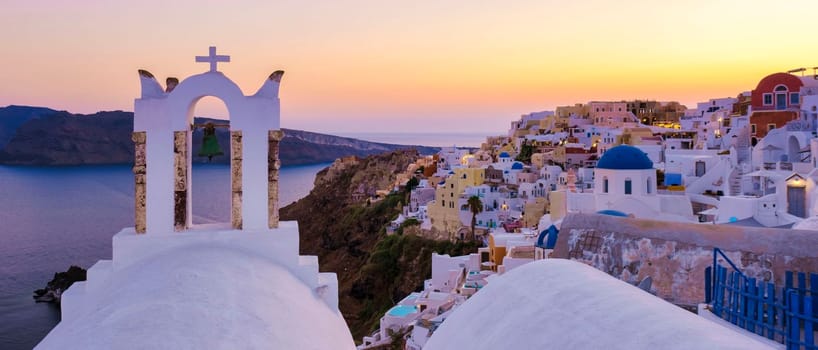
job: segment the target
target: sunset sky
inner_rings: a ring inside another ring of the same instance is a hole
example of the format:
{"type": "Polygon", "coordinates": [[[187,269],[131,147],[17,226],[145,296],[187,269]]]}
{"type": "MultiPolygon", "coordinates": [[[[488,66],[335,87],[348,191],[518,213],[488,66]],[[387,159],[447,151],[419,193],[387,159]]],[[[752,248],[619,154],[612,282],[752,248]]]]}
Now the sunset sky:
{"type": "MultiPolygon", "coordinates": [[[[282,84],[282,126],[321,132],[503,132],[518,115],[591,100],[648,99],[677,100],[691,107],[708,98],[733,96],[753,88],[764,75],[793,68],[818,66],[814,21],[808,18],[818,11],[818,1],[596,1],[535,0],[501,1],[410,1],[164,0],[89,0],[61,1],[3,0],[0,12],[0,106],[11,104],[34,105],[85,113],[103,110],[131,110],[140,90],[136,69],[147,69],[163,81],[166,76],[185,77],[208,70],[206,64],[194,63],[194,55],[205,55],[210,44],[218,47],[219,53],[231,55],[232,62],[219,67],[248,93],[253,93],[270,73],[280,68],[286,71],[282,84]]],[[[222,103],[214,99],[200,101],[196,115],[227,116],[222,103]]]]}

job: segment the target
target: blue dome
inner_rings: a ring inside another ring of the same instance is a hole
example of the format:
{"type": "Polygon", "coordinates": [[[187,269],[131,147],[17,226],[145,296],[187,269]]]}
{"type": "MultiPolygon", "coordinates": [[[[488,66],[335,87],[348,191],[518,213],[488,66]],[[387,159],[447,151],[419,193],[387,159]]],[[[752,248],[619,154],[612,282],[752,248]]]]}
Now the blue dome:
{"type": "Polygon", "coordinates": [[[514,162],[512,165],[511,169],[514,170],[522,170],[524,167],[522,163],[518,162],[514,162]]]}
{"type": "Polygon", "coordinates": [[[605,152],[597,164],[597,168],[619,170],[640,170],[653,169],[653,164],[652,162],[643,151],[635,147],[627,145],[620,145],[615,147],[614,147],[605,152]]]}
{"type": "Polygon", "coordinates": [[[501,152],[499,155],[500,158],[510,158],[510,155],[506,152],[501,152]]]}
{"type": "Polygon", "coordinates": [[[558,236],[559,231],[554,225],[550,225],[546,230],[541,231],[538,237],[537,242],[535,246],[540,248],[547,249],[553,249],[556,243],[558,236]]]}
{"type": "Polygon", "coordinates": [[[597,212],[597,214],[607,215],[612,216],[624,217],[628,217],[628,214],[626,214],[620,211],[608,209],[606,210],[602,210],[597,212]]]}

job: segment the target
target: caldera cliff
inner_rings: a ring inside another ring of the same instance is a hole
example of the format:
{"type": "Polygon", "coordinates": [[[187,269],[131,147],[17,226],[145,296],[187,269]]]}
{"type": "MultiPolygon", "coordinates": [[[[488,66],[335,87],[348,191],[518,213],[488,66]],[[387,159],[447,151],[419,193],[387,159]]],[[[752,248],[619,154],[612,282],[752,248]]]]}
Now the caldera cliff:
{"type": "MultiPolygon", "coordinates": [[[[37,107],[9,106],[0,108],[0,164],[13,165],[79,165],[102,164],[132,164],[134,159],[134,145],[130,138],[133,128],[133,113],[121,111],[100,112],[86,115],[37,107]]],[[[437,152],[439,148],[413,145],[401,145],[371,142],[349,138],[291,129],[282,129],[285,134],[280,146],[280,158],[283,165],[326,163],[345,156],[365,156],[400,149],[415,148],[425,155],[437,152]]],[[[228,164],[229,159],[229,137],[227,128],[217,128],[216,136],[225,155],[213,157],[212,162],[228,164]]],[[[202,139],[202,129],[197,127],[192,136],[194,155],[198,152],[202,139]]],[[[210,121],[227,126],[230,121],[201,118],[196,118],[195,123],[200,125],[210,121]]],[[[208,162],[207,157],[194,157],[193,162],[208,162]]]]}
{"type": "Polygon", "coordinates": [[[400,213],[402,205],[408,202],[408,194],[405,190],[395,191],[377,200],[370,197],[378,190],[391,189],[398,175],[418,158],[417,150],[389,152],[364,158],[350,157],[338,160],[331,166],[317,174],[314,188],[309,195],[281,210],[282,220],[298,220],[301,234],[301,254],[318,255],[322,271],[336,272],[339,280],[340,308],[355,338],[359,339],[374,330],[380,318],[386,310],[411,292],[422,289],[423,281],[431,277],[431,253],[459,255],[476,252],[477,243],[469,243],[429,240],[413,234],[411,227],[392,235],[386,235],[385,226],[400,213]]]}

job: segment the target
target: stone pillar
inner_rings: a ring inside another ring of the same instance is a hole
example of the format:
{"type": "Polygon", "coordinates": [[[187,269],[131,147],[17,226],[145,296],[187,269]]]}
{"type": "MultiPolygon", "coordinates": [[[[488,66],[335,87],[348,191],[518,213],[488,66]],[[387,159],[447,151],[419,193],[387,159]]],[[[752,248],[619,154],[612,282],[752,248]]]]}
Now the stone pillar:
{"type": "Polygon", "coordinates": [[[232,228],[238,230],[242,229],[242,131],[230,131],[231,163],[231,193],[232,197],[231,212],[231,218],[232,228]]]}
{"type": "Polygon", "coordinates": [[[271,229],[279,227],[279,187],[278,185],[280,164],[279,155],[279,144],[284,135],[282,130],[270,130],[268,133],[268,227],[271,229]]]}
{"type": "Polygon", "coordinates": [[[178,232],[187,229],[187,195],[188,189],[187,185],[189,181],[188,174],[188,166],[187,155],[188,149],[187,145],[188,131],[175,131],[174,134],[174,229],[178,232]]]}
{"type": "Polygon", "coordinates": [[[135,230],[137,234],[144,234],[146,231],[146,131],[132,132],[132,140],[135,145],[135,157],[133,169],[135,185],[135,230]]]}

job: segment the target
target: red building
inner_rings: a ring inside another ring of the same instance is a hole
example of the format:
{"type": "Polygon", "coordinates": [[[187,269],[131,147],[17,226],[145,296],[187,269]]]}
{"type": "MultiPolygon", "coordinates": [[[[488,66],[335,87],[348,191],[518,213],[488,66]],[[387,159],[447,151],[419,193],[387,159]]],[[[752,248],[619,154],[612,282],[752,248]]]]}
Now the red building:
{"type": "Polygon", "coordinates": [[[752,112],[749,119],[753,144],[765,136],[771,130],[785,126],[787,122],[798,118],[800,107],[800,91],[804,84],[801,78],[787,73],[777,73],[765,76],[751,93],[751,99],[750,103],[752,112]]]}
{"type": "Polygon", "coordinates": [[[783,110],[792,109],[798,110],[800,106],[800,91],[804,84],[800,78],[791,74],[785,73],[776,73],[763,78],[758,84],[751,94],[751,105],[753,111],[783,110]]]}
{"type": "Polygon", "coordinates": [[[754,145],[759,140],[765,137],[768,132],[774,129],[784,127],[788,122],[799,118],[799,112],[793,110],[789,111],[784,110],[780,111],[757,111],[752,113],[750,117],[751,137],[753,140],[752,144],[754,145]]]}

